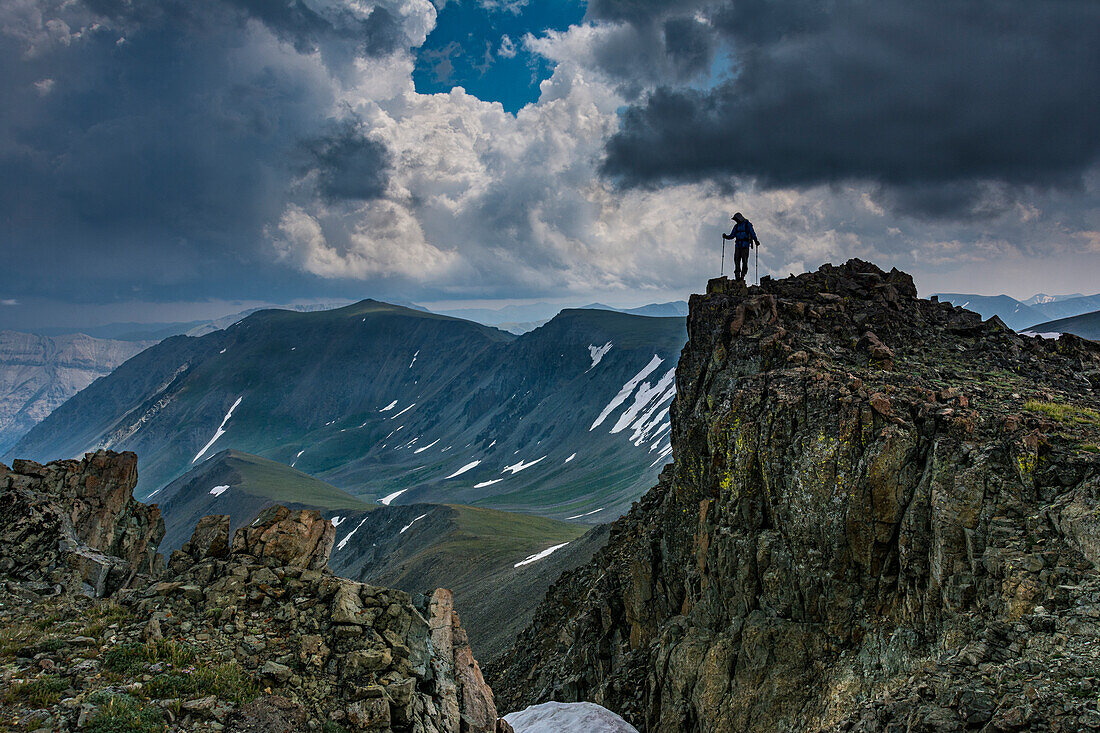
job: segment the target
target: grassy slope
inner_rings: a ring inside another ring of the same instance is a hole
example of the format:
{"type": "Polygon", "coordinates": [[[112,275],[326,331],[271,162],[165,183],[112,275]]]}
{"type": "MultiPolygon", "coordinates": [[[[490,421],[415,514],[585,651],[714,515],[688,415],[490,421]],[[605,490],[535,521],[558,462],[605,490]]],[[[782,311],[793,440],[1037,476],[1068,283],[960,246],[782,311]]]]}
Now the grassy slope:
{"type": "Polygon", "coordinates": [[[288,466],[261,457],[233,450],[226,452],[225,462],[240,478],[235,487],[247,493],[272,500],[279,503],[297,503],[316,507],[320,509],[343,510],[362,510],[372,506],[367,503],[323,481],[288,466]]]}
{"type": "MultiPolygon", "coordinates": [[[[606,531],[531,515],[514,514],[491,509],[458,505],[418,505],[379,510],[385,513],[404,510],[411,515],[402,521],[406,524],[422,512],[430,512],[433,518],[412,524],[408,533],[400,536],[398,548],[379,560],[365,563],[358,571],[336,569],[338,573],[376,584],[397,587],[412,593],[429,592],[437,587],[447,587],[455,593],[456,603],[479,659],[487,659],[501,652],[531,617],[535,607],[560,572],[586,562],[606,540],[606,531]],[[552,546],[570,543],[546,558],[517,569],[514,564],[552,546]],[[586,529],[595,539],[587,540],[586,529]]],[[[396,535],[391,524],[390,536],[396,535]]]]}

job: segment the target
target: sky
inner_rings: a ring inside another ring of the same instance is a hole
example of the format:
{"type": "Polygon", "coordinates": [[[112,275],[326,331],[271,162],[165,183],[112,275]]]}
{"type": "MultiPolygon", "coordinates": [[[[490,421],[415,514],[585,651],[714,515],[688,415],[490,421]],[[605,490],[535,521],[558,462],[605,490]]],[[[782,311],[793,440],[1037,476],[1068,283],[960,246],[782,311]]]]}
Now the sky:
{"type": "Polygon", "coordinates": [[[718,272],[722,233],[734,211],[743,211],[761,236],[760,273],[782,276],[857,257],[913,273],[921,292],[1056,293],[1100,292],[1100,4],[1090,0],[713,0],[37,0],[2,0],[0,9],[0,328],[120,321],[195,320],[260,304],[373,298],[423,303],[604,302],[622,306],[685,298],[718,272]]]}

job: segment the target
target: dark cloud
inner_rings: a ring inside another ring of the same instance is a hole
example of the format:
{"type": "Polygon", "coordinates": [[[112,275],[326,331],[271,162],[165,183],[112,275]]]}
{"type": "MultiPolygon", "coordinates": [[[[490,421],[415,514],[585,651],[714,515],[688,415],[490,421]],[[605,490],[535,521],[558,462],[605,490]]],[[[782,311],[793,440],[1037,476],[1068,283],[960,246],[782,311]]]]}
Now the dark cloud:
{"type": "Polygon", "coordinates": [[[310,159],[306,172],[316,174],[319,192],[329,201],[348,200],[365,201],[381,197],[385,192],[392,163],[390,153],[384,144],[366,137],[361,124],[357,121],[344,121],[331,135],[311,142],[306,146],[310,159]]]}
{"type": "MultiPolygon", "coordinates": [[[[627,186],[649,186],[671,181],[716,180],[750,176],[766,186],[802,186],[856,179],[883,183],[883,200],[913,211],[942,215],[971,214],[997,204],[985,197],[991,182],[1012,187],[1073,187],[1100,156],[1100,135],[1095,122],[1100,112],[1100,4],[1067,0],[1044,3],[992,0],[981,2],[819,2],[754,0],[731,3],[712,14],[712,25],[734,54],[733,78],[709,90],[663,87],[624,114],[621,131],[608,142],[602,171],[627,186]]],[[[608,17],[640,18],[639,23],[653,23],[659,3],[601,1],[595,8],[608,17]]]]}
{"type": "Polygon", "coordinates": [[[671,14],[684,14],[708,6],[708,0],[684,0],[680,2],[669,2],[669,0],[589,0],[586,13],[589,20],[605,20],[626,22],[636,25],[645,25],[659,22],[671,14]]]}
{"type": "Polygon", "coordinates": [[[275,41],[293,42],[294,49],[321,48],[324,59],[386,54],[404,44],[392,13],[378,7],[364,18],[321,17],[300,2],[263,2],[248,0],[85,0],[37,5],[44,19],[0,7],[0,99],[0,212],[5,260],[20,274],[11,281],[12,293],[82,300],[195,297],[234,290],[241,298],[291,280],[271,259],[264,231],[281,214],[292,195],[296,156],[311,144],[320,193],[329,198],[356,199],[377,196],[386,184],[387,152],[363,136],[364,130],[318,139],[319,132],[331,129],[337,70],[323,68],[275,41]]]}

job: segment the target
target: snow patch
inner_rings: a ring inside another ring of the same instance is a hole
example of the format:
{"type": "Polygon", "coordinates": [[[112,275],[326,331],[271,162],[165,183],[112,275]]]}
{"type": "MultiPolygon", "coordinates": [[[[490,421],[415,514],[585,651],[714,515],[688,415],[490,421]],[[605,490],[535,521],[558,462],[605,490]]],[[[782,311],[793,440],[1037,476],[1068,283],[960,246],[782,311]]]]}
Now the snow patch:
{"type": "Polygon", "coordinates": [[[663,360],[659,356],[654,355],[649,363],[637,374],[626,383],[619,392],[603,410],[591,426],[590,431],[602,424],[606,418],[626,400],[634,390],[634,388],[660,365],[663,360]]]}
{"type": "Polygon", "coordinates": [[[576,457],[576,453],[574,452],[566,459],[565,459],[564,463],[566,463],[570,462],[576,457]]]}
{"type": "Polygon", "coordinates": [[[416,360],[419,353],[418,349],[414,354],[408,368],[410,368],[411,369],[416,360]]]}
{"type": "Polygon", "coordinates": [[[495,479],[489,480],[475,484],[474,487],[475,489],[479,488],[483,488],[505,480],[502,478],[495,479]]]}
{"type": "Polygon", "coordinates": [[[346,520],[346,517],[342,517],[338,515],[332,517],[330,521],[333,527],[337,527],[346,520]]]}
{"type": "Polygon", "coordinates": [[[602,346],[589,345],[588,348],[592,362],[589,370],[595,367],[610,350],[614,344],[610,341],[602,346]]]}
{"type": "Polygon", "coordinates": [[[301,456],[304,452],[304,448],[296,454],[295,458],[292,462],[291,467],[295,467],[297,461],[301,456]]]}
{"type": "Polygon", "coordinates": [[[402,534],[410,528],[415,522],[428,516],[426,512],[425,514],[420,515],[412,520],[409,524],[405,525],[399,532],[399,534],[402,534]]]}
{"type": "Polygon", "coordinates": [[[532,555],[521,561],[514,564],[514,568],[516,568],[536,562],[548,556],[554,552],[569,544],[569,542],[565,542],[551,547],[532,555]]]}
{"type": "Polygon", "coordinates": [[[569,520],[585,517],[601,511],[605,508],[602,507],[595,510],[581,514],[565,518],[569,520]]]}
{"type": "Polygon", "coordinates": [[[665,436],[665,432],[670,428],[670,423],[667,422],[657,428],[657,430],[650,436],[655,438],[648,452],[651,452],[657,448],[665,436]]]}
{"type": "Polygon", "coordinates": [[[665,458],[672,452],[672,447],[669,443],[659,452],[656,460],[652,463],[651,463],[650,467],[654,467],[665,458]]]}
{"type": "Polygon", "coordinates": [[[393,401],[383,408],[380,409],[379,412],[385,412],[393,409],[397,404],[397,400],[393,400],[393,401]]]}
{"type": "Polygon", "coordinates": [[[510,713],[503,717],[512,727],[516,733],[639,733],[636,729],[616,714],[594,703],[586,702],[570,703],[549,702],[529,707],[517,712],[510,713]]]}
{"type": "Polygon", "coordinates": [[[218,485],[211,489],[209,493],[214,496],[218,497],[227,491],[230,487],[229,485],[218,485]]]}
{"type": "Polygon", "coordinates": [[[472,462],[465,465],[450,475],[444,478],[444,480],[453,478],[458,476],[471,470],[480,464],[482,462],[480,460],[476,460],[472,462]]]}
{"type": "Polygon", "coordinates": [[[430,448],[436,444],[441,440],[437,439],[429,444],[415,450],[414,453],[418,454],[430,448]]]}
{"type": "Polygon", "coordinates": [[[414,402],[399,412],[392,416],[392,419],[395,419],[400,416],[414,407],[416,403],[414,402]]]}
{"type": "Polygon", "coordinates": [[[339,542],[336,547],[337,550],[342,550],[350,539],[366,521],[369,516],[369,514],[360,521],[361,522],[339,542]]]}
{"type": "Polygon", "coordinates": [[[146,498],[147,499],[151,498],[161,491],[160,487],[149,494],[146,498]]]}
{"type": "Polygon", "coordinates": [[[1023,331],[1020,335],[1035,337],[1038,337],[1044,339],[1057,340],[1062,336],[1062,332],[1045,332],[1023,331]]]}
{"type": "Polygon", "coordinates": [[[388,506],[396,499],[408,489],[406,488],[392,493],[382,498],[379,502],[383,505],[388,506]]]}
{"type": "Polygon", "coordinates": [[[235,410],[240,404],[243,399],[243,395],[238,397],[225,416],[222,422],[211,439],[196,455],[190,463],[194,463],[206,453],[213,445],[225,432],[225,426],[235,410]]]}
{"type": "Polygon", "coordinates": [[[631,438],[635,446],[639,446],[648,439],[663,421],[668,419],[668,413],[667,409],[662,410],[661,407],[675,396],[676,388],[673,383],[665,394],[660,397],[646,413],[633,424],[634,431],[631,438]]]}
{"type": "Polygon", "coordinates": [[[502,469],[502,473],[506,472],[510,472],[514,475],[521,471],[526,469],[540,462],[546,458],[546,455],[533,461],[526,463],[522,460],[515,464],[506,467],[502,469]]]}
{"type": "Polygon", "coordinates": [[[670,399],[674,393],[674,387],[672,383],[675,377],[675,368],[668,371],[652,388],[648,382],[642,383],[638,390],[633,403],[619,418],[609,432],[615,434],[625,429],[635,421],[641,411],[651,404],[654,399],[670,399]],[[669,393],[670,385],[673,391],[669,393]]]}

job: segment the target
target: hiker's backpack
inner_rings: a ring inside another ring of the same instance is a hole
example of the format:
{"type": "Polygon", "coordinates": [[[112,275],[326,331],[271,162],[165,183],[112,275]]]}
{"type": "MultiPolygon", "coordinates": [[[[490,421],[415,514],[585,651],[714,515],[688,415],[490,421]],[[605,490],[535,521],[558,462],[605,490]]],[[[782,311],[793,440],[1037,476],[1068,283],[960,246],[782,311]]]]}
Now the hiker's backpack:
{"type": "Polygon", "coordinates": [[[743,220],[736,223],[733,230],[734,238],[736,243],[739,244],[743,243],[750,244],[753,238],[749,232],[750,222],[747,220],[743,220]]]}

